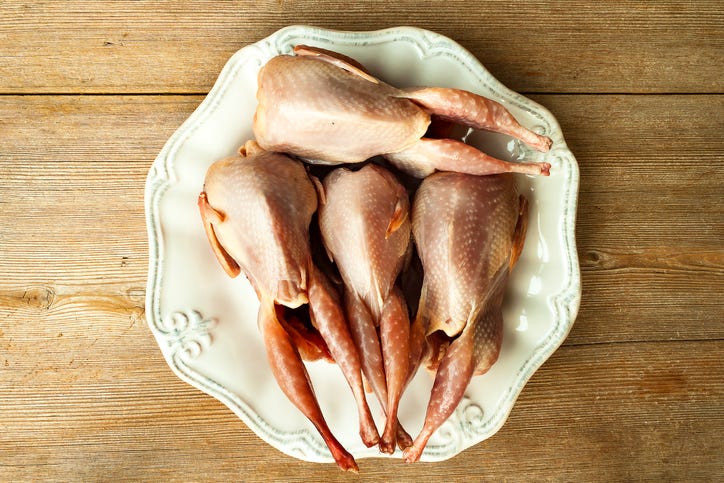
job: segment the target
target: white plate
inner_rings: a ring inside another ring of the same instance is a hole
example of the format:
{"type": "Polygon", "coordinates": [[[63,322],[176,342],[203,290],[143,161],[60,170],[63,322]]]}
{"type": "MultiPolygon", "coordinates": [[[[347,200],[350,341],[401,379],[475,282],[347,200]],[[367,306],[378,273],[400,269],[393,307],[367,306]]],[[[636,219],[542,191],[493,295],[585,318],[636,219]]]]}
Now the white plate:
{"type": "MultiPolygon", "coordinates": [[[[375,75],[398,87],[418,85],[453,87],[473,91],[503,103],[521,123],[553,139],[553,148],[546,154],[537,153],[503,135],[477,133],[468,140],[490,154],[509,159],[551,162],[551,177],[518,177],[531,202],[530,221],[524,252],[510,279],[504,310],[504,335],[500,359],[487,374],[474,379],[457,411],[431,439],[421,460],[425,461],[444,460],[492,435],[502,426],[526,381],[563,341],[572,326],[580,300],[580,279],[574,234],[579,169],[571,152],[567,149],[559,125],[548,110],[504,87],[468,52],[448,38],[429,31],[406,27],[370,32],[341,32],[293,25],[236,52],[226,64],[211,92],[184,124],[170,138],[149,171],[145,196],[150,255],[146,310],[147,321],[169,365],[180,378],[223,402],[265,441],[285,453],[304,460],[331,463],[331,455],[313,427],[280,391],[269,369],[256,322],[258,303],[245,277],[228,278],[215,259],[207,242],[196,204],[208,166],[218,159],[233,154],[242,143],[251,137],[258,69],[272,56],[290,52],[294,45],[302,43],[342,52],[360,61],[375,75]]],[[[352,395],[336,366],[319,362],[308,366],[324,414],[335,435],[355,457],[381,456],[376,448],[365,448],[358,437],[358,420],[352,395]]],[[[402,398],[399,419],[414,437],[421,427],[431,387],[431,377],[422,369],[402,398]]],[[[379,425],[384,421],[373,397],[368,398],[379,425]]]]}

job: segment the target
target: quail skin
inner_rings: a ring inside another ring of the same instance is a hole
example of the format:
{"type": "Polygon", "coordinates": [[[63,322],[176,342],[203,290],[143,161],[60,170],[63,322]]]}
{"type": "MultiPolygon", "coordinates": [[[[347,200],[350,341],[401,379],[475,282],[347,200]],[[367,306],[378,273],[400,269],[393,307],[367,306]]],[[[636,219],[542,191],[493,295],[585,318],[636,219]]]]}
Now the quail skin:
{"type": "Polygon", "coordinates": [[[404,448],[412,443],[411,438],[402,429],[398,431],[397,408],[409,374],[409,321],[406,302],[396,282],[409,247],[411,234],[408,196],[404,188],[391,173],[378,165],[369,164],[356,171],[341,167],[333,171],[324,179],[319,214],[319,223],[326,249],[338,267],[346,288],[345,298],[351,330],[361,354],[364,373],[387,415],[386,425],[380,441],[380,451],[387,453],[393,453],[397,439],[404,448]]]}
{"type": "Polygon", "coordinates": [[[479,175],[510,172],[549,175],[550,164],[508,162],[492,157],[465,143],[454,139],[434,139],[424,137],[432,115],[474,128],[507,134],[528,144],[537,150],[548,151],[552,141],[525,128],[499,103],[465,90],[434,87],[399,89],[382,82],[366,72],[362,66],[348,58],[332,52],[305,46],[297,46],[295,55],[279,55],[268,61],[259,71],[257,97],[258,103],[253,122],[253,129],[257,142],[265,149],[293,154],[313,163],[330,164],[359,163],[377,155],[383,155],[398,168],[415,177],[422,178],[436,171],[453,171],[479,175]]]}
{"type": "Polygon", "coordinates": [[[425,326],[430,341],[438,343],[431,352],[437,360],[430,361],[436,372],[423,427],[413,444],[403,452],[407,462],[417,461],[432,434],[452,413],[459,403],[473,375],[485,373],[498,358],[503,334],[502,304],[508,275],[522,250],[527,223],[527,200],[517,192],[513,176],[509,174],[478,176],[456,173],[436,173],[423,181],[415,196],[412,217],[413,235],[424,270],[423,286],[416,318],[425,326]]]}
{"type": "Polygon", "coordinates": [[[265,152],[252,142],[240,151],[240,155],[218,161],[209,168],[198,204],[209,241],[222,267],[232,276],[244,273],[255,290],[260,303],[258,322],[272,371],[282,391],[299,408],[318,430],[341,469],[357,471],[357,466],[353,458],[334,437],[324,419],[296,344],[279,318],[283,311],[276,310],[277,305],[293,308],[308,304],[312,321],[324,340],[331,355],[342,371],[356,399],[360,418],[360,435],[367,446],[377,444],[379,437],[364,394],[359,355],[349,332],[341,304],[330,283],[311,261],[309,241],[309,224],[317,206],[316,191],[302,164],[282,154],[265,152]]]}

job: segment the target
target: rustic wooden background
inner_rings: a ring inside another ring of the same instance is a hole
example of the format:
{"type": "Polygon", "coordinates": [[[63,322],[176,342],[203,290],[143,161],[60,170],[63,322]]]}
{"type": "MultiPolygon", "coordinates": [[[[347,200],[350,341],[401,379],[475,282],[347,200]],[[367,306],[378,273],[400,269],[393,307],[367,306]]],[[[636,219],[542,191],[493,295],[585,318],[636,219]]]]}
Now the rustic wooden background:
{"type": "Polygon", "coordinates": [[[724,80],[724,10],[720,2],[486,1],[373,1],[342,4],[327,0],[238,2],[196,1],[30,2],[0,1],[0,481],[39,480],[405,480],[720,480],[724,474],[724,80]],[[341,474],[334,466],[302,463],[266,446],[223,405],[175,378],[163,360],[143,316],[148,257],[143,198],[146,171],[166,140],[203,99],[229,55],[291,23],[349,30],[369,30],[405,24],[427,28],[455,39],[472,52],[500,81],[549,108],[560,122],[582,171],[577,231],[584,299],[571,336],[527,385],[504,428],[492,438],[443,463],[410,465],[379,459],[361,459],[359,477],[341,474]]]}

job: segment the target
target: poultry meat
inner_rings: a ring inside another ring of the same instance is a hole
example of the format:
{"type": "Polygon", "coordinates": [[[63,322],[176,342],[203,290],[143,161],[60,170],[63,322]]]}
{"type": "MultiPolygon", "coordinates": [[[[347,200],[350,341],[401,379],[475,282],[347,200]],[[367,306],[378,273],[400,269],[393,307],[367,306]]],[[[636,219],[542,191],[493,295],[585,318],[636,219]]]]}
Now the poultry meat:
{"type": "Polygon", "coordinates": [[[395,88],[373,77],[357,62],[333,52],[297,45],[296,55],[279,55],[268,61],[258,73],[257,107],[252,127],[257,141],[264,149],[293,154],[313,163],[329,164],[358,163],[381,154],[397,167],[415,177],[422,178],[436,171],[453,171],[480,175],[509,172],[549,175],[550,164],[506,162],[490,156],[459,140],[424,138],[425,133],[431,121],[431,114],[477,129],[482,129],[510,135],[541,151],[548,151],[552,141],[521,126],[501,104],[468,91],[435,87],[404,89],[395,88]]]}
{"type": "Polygon", "coordinates": [[[380,81],[356,60],[328,50],[299,45],[292,54],[273,57],[258,72],[257,108],[252,122],[255,139],[246,143],[236,155],[211,165],[198,201],[207,237],[220,264],[232,278],[244,272],[260,300],[258,320],[272,372],[283,392],[316,427],[340,468],[357,471],[356,461],[328,429],[303,361],[326,360],[338,364],[356,399],[362,442],[369,447],[378,443],[381,452],[392,453],[399,444],[406,462],[418,461],[431,436],[455,410],[473,376],[487,372],[499,357],[503,334],[502,305],[509,274],[521,254],[527,227],[528,202],[517,190],[513,173],[549,176],[551,165],[546,162],[509,162],[492,157],[465,143],[463,131],[473,128],[506,134],[544,153],[551,148],[551,140],[522,126],[502,104],[465,90],[435,87],[397,88],[380,81]],[[397,421],[401,395],[423,361],[435,376],[422,428],[414,441],[397,421]],[[365,381],[376,395],[387,419],[381,437],[365,400],[365,381]],[[362,166],[334,168],[339,165],[360,163],[382,156],[362,166]],[[322,244],[328,258],[320,257],[322,244]]]}
{"type": "Polygon", "coordinates": [[[346,288],[345,299],[350,328],[361,355],[364,373],[387,415],[385,429],[380,440],[381,452],[393,453],[396,439],[403,448],[413,443],[410,436],[400,428],[398,432],[397,410],[402,392],[407,382],[410,368],[409,325],[407,306],[402,293],[395,283],[410,245],[410,229],[409,200],[405,189],[390,172],[377,165],[369,164],[355,172],[341,167],[327,175],[320,190],[319,225],[329,257],[336,263],[346,288]]]}
{"type": "Polygon", "coordinates": [[[357,467],[353,457],[341,445],[331,432],[323,416],[298,349],[299,341],[286,330],[278,305],[293,308],[308,304],[312,322],[321,335],[332,357],[341,369],[355,396],[360,418],[360,435],[366,446],[378,443],[379,436],[365,398],[359,355],[350,334],[341,305],[330,283],[311,261],[309,241],[309,224],[317,206],[316,191],[302,164],[282,154],[262,151],[254,142],[248,142],[238,155],[214,163],[209,169],[198,202],[206,233],[215,255],[228,274],[233,277],[243,272],[255,290],[260,302],[258,321],[272,371],[283,392],[316,427],[341,469],[357,471],[357,467]]]}
{"type": "Polygon", "coordinates": [[[512,175],[473,176],[459,173],[436,173],[425,179],[415,195],[412,218],[413,235],[424,270],[423,284],[417,315],[425,328],[432,346],[430,366],[437,368],[423,427],[413,444],[405,450],[404,457],[407,462],[417,461],[432,434],[452,413],[460,401],[473,375],[485,373],[498,358],[502,339],[502,303],[509,272],[518,259],[524,242],[527,223],[527,200],[518,194],[512,175]]]}

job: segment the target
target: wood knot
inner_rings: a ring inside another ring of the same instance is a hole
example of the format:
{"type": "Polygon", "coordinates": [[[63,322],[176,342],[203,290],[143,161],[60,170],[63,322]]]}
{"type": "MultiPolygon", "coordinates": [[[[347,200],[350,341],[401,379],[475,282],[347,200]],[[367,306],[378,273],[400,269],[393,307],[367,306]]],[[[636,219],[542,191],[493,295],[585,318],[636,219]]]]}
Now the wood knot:
{"type": "Polygon", "coordinates": [[[30,287],[25,290],[22,296],[22,300],[29,306],[43,310],[48,310],[52,305],[56,295],[53,289],[49,287],[30,287]]]}
{"type": "Polygon", "coordinates": [[[598,262],[601,258],[601,254],[595,250],[591,250],[586,254],[589,260],[593,262],[598,262]]]}
{"type": "Polygon", "coordinates": [[[581,258],[581,263],[583,267],[598,268],[612,268],[610,267],[612,260],[610,255],[603,251],[599,250],[592,249],[586,251],[581,258]]]}

